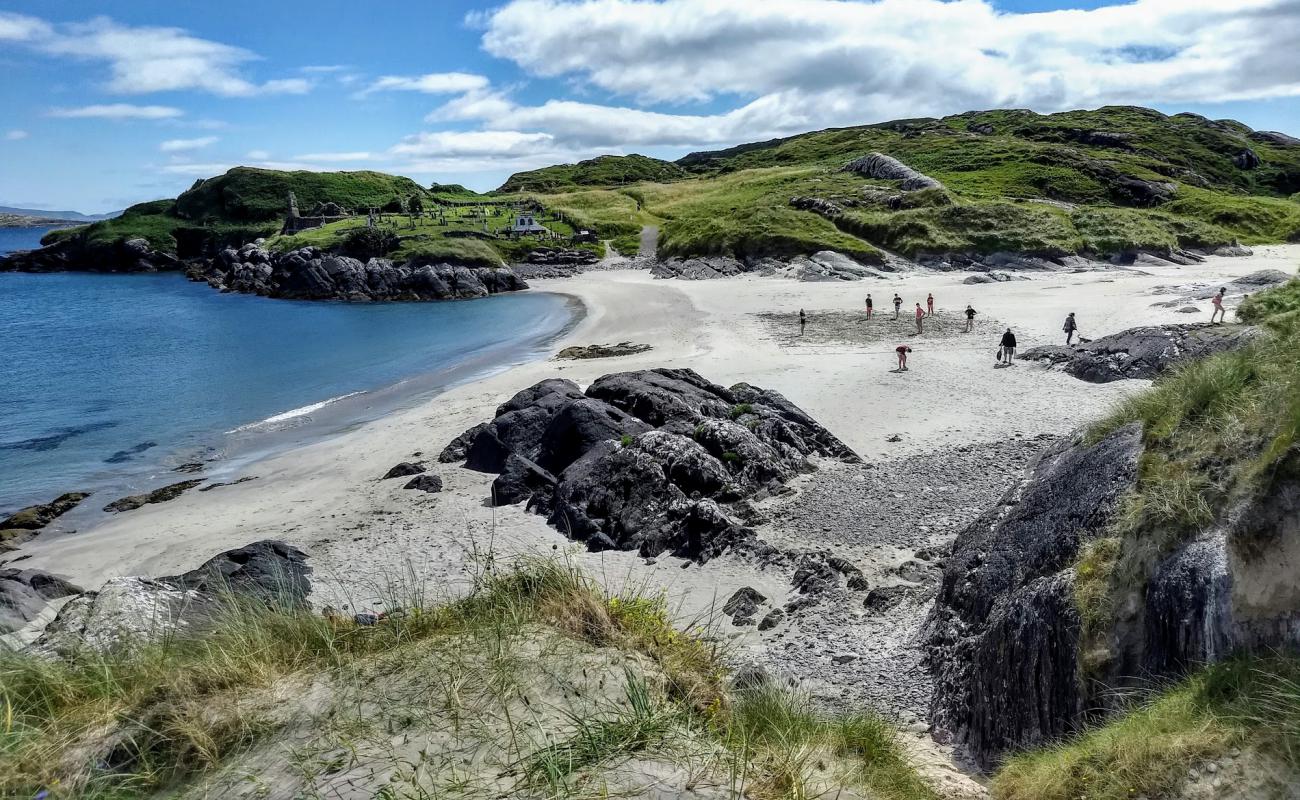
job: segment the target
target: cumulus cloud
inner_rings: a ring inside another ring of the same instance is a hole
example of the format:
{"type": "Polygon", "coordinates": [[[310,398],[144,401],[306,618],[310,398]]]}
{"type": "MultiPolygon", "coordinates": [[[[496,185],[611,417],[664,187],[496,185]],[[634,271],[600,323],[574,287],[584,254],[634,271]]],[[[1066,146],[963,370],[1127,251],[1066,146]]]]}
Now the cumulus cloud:
{"type": "Polygon", "coordinates": [[[123,103],[101,104],[67,108],[56,108],[49,111],[49,116],[63,118],[139,119],[159,120],[179,117],[184,113],[178,108],[159,105],[139,105],[123,103]]]}
{"type": "Polygon", "coordinates": [[[357,94],[363,96],[382,91],[410,91],[431,94],[457,94],[485,89],[489,83],[488,79],[481,75],[458,72],[434,73],[417,76],[384,76],[377,79],[369,86],[357,94]]]}
{"type": "Polygon", "coordinates": [[[372,153],[364,151],[356,151],[354,152],[330,152],[303,154],[295,157],[296,161],[333,163],[367,161],[371,160],[375,157],[372,153]]]}
{"type": "Polygon", "coordinates": [[[23,42],[46,54],[104,63],[108,66],[107,89],[115,93],[134,94],[180,90],[197,90],[223,96],[238,97],[266,94],[302,93],[310,90],[312,82],[303,78],[276,79],[258,83],[242,75],[243,66],[258,57],[245,49],[196,37],[181,28],[122,25],[102,16],[86,22],[55,26],[33,17],[4,13],[0,18],[0,40],[9,39],[23,42]]]}
{"type": "Polygon", "coordinates": [[[264,161],[270,159],[271,155],[268,151],[262,150],[250,150],[246,155],[247,158],[255,161],[264,161]]]}
{"type": "Polygon", "coordinates": [[[4,137],[6,141],[17,141],[25,139],[29,137],[29,133],[24,130],[15,129],[7,131],[4,137]]]}
{"type": "MultiPolygon", "coordinates": [[[[478,18],[486,51],[541,77],[562,77],[647,104],[675,104],[740,98],[748,122],[769,133],[993,107],[1028,107],[1046,111],[1114,103],[1220,102],[1300,95],[1300,60],[1293,57],[1300,38],[1300,0],[1143,0],[1095,9],[1028,13],[1003,13],[986,0],[884,0],[849,2],[833,0],[667,0],[514,0],[478,18]]],[[[701,135],[730,137],[716,119],[680,114],[701,135]]],[[[618,127],[639,119],[625,109],[600,118],[618,127]]],[[[540,117],[566,111],[549,103],[529,112],[540,117]]]]}
{"type": "Polygon", "coordinates": [[[219,138],[215,136],[209,136],[190,139],[176,139],[166,140],[160,143],[159,148],[160,152],[175,153],[193,151],[207,147],[219,141],[219,138]]]}

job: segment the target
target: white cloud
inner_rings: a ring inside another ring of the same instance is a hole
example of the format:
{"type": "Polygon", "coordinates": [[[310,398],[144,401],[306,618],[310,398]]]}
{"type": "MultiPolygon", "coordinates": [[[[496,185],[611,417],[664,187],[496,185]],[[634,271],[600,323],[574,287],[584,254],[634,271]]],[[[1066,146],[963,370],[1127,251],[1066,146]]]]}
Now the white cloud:
{"type": "Polygon", "coordinates": [[[9,12],[0,12],[0,41],[27,41],[48,36],[51,31],[49,24],[36,18],[9,12]]]}
{"type": "Polygon", "coordinates": [[[297,162],[263,161],[253,161],[242,163],[208,162],[204,163],[169,163],[159,167],[159,171],[166,174],[202,177],[210,177],[222,174],[235,167],[240,166],[256,167],[268,169],[290,171],[329,171],[318,166],[297,162]]]}
{"type": "Polygon", "coordinates": [[[485,89],[490,83],[485,76],[460,72],[448,72],[446,73],[434,73],[417,76],[383,76],[361,91],[357,96],[362,96],[381,91],[411,91],[429,94],[457,94],[485,89]]]}
{"type": "Polygon", "coordinates": [[[245,49],[196,37],[179,28],[123,25],[103,16],[86,22],[54,26],[36,18],[13,14],[0,14],[0,38],[24,42],[44,53],[82,60],[107,63],[108,69],[107,90],[122,94],[139,94],[163,91],[195,90],[233,97],[266,94],[302,93],[310,90],[311,82],[302,78],[268,80],[259,84],[248,79],[241,72],[244,65],[259,58],[245,49]]]}
{"type": "Polygon", "coordinates": [[[330,152],[305,154],[296,156],[294,160],[309,162],[326,162],[330,163],[364,161],[373,160],[374,156],[371,152],[357,151],[355,152],[330,152]]]}
{"type": "Polygon", "coordinates": [[[4,137],[6,141],[17,141],[25,139],[29,137],[29,133],[24,130],[14,129],[7,132],[4,137]]]}
{"type": "Polygon", "coordinates": [[[219,137],[212,136],[189,139],[172,139],[161,142],[159,146],[159,151],[171,153],[193,151],[207,147],[219,141],[219,137]]]}
{"type": "Polygon", "coordinates": [[[50,109],[48,116],[63,118],[142,119],[158,120],[178,117],[183,114],[182,110],[173,107],[157,105],[138,105],[123,103],[101,104],[79,107],[50,109]]]}
{"type": "Polygon", "coordinates": [[[497,156],[506,157],[546,152],[554,149],[554,137],[547,133],[487,130],[462,132],[457,131],[426,132],[406,137],[389,151],[391,155],[414,159],[497,156]]]}
{"type": "MultiPolygon", "coordinates": [[[[512,61],[536,76],[565,78],[649,104],[740,99],[757,131],[780,132],[982,108],[1020,106],[1046,111],[1114,103],[1185,103],[1300,96],[1300,60],[1293,57],[1300,35],[1300,0],[1141,0],[1097,9],[1026,13],[1002,13],[985,0],[887,0],[848,2],[837,0],[687,0],[513,0],[490,14],[478,16],[486,52],[512,61]]],[[[741,129],[727,135],[710,119],[682,113],[683,123],[704,134],[751,140],[741,129]]],[[[638,119],[626,112],[602,113],[601,121],[621,127],[638,119]]],[[[564,111],[548,103],[531,112],[540,118],[564,111]]],[[[505,123],[501,115],[481,114],[494,128],[505,123]]]]}
{"type": "Polygon", "coordinates": [[[255,161],[265,161],[271,158],[271,154],[267,151],[263,150],[250,150],[246,155],[247,158],[255,161]]]}

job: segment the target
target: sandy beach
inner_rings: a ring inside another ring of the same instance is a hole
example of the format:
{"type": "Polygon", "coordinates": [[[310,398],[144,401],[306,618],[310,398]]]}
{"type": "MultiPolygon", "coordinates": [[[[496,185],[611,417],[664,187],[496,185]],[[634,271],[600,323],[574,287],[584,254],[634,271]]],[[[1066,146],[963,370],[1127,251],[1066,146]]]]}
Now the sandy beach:
{"type": "Polygon", "coordinates": [[[50,570],[91,590],[114,575],[169,575],[193,568],[216,553],[266,538],[286,540],[309,553],[318,604],[381,607],[395,582],[437,597],[463,591],[481,559],[565,553],[612,590],[630,587],[665,592],[683,619],[711,619],[731,641],[737,659],[798,677],[820,698],[877,705],[921,733],[929,690],[916,642],[946,548],[958,531],[991,504],[1047,443],[1096,418],[1147,382],[1130,380],[1096,386],[1030,363],[995,369],[998,338],[1010,325],[1022,348],[1063,342],[1062,319],[1073,310],[1089,339],[1145,324],[1208,321],[1209,301],[1196,301],[1197,315],[1159,304],[1266,268],[1295,272],[1300,246],[1260,247],[1251,258],[1215,258],[1190,268],[1167,264],[1088,272],[1021,273],[1015,281],[968,285],[969,273],[915,272],[875,281],[815,283],[752,276],[712,281],[655,280],[646,271],[616,270],[534,282],[534,289],[579,298],[588,313],[556,346],[641,342],[654,349],[634,356],[580,361],[539,360],[450,390],[427,402],[323,441],[254,463],[241,474],[257,478],[120,514],[76,533],[47,532],[15,554],[22,566],[50,570]],[[779,390],[861,455],[865,465],[828,464],[795,482],[793,495],[763,500],[758,534],[781,549],[829,551],[854,563],[882,594],[829,593],[816,608],[761,634],[752,627],[734,627],[716,611],[735,590],[748,585],[768,599],[763,609],[783,607],[793,595],[789,573],[728,554],[702,565],[665,555],[653,560],[622,552],[588,553],[518,505],[493,509],[486,502],[493,476],[435,462],[438,452],[462,430],[492,417],[495,406],[540,379],[565,376],[583,386],[605,373],[662,366],[690,368],[724,386],[741,381],[779,390]],[[379,477],[399,461],[427,459],[446,484],[440,494],[409,491],[379,477]],[[908,309],[934,293],[937,314],[919,336],[908,309]],[[968,302],[980,312],[975,332],[966,335],[960,313],[968,302]],[[910,371],[896,372],[895,346],[911,345],[910,371]],[[895,291],[905,299],[900,320],[884,310],[895,291]],[[862,307],[869,291],[875,300],[876,318],[867,323],[862,307]],[[810,319],[802,336],[797,322],[801,307],[810,319]]]}

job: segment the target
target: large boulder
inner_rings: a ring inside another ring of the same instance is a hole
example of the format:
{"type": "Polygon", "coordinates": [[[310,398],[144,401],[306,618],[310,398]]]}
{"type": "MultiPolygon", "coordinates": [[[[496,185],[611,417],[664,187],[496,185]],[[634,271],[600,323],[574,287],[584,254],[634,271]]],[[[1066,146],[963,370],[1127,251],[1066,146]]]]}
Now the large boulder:
{"type": "Polygon", "coordinates": [[[160,578],[126,577],[112,578],[97,591],[82,593],[66,604],[30,649],[52,655],[64,655],[86,649],[102,651],[133,646],[171,635],[199,632],[213,625],[232,604],[252,603],[280,608],[306,608],[311,570],[302,551],[278,541],[265,540],[219,554],[195,569],[179,575],[160,578]]]}
{"type": "Polygon", "coordinates": [[[924,175],[895,158],[876,152],[874,152],[846,164],[843,170],[856,173],[870,179],[899,181],[904,191],[915,191],[929,189],[943,189],[942,184],[934,178],[924,175]]]}
{"type": "Polygon", "coordinates": [[[1090,383],[1105,383],[1125,379],[1151,379],[1177,365],[1214,354],[1242,347],[1259,333],[1254,327],[1217,326],[1206,324],[1179,324],[1135,328],[1073,346],[1041,346],[1024,351],[1018,358],[1063,368],[1070,375],[1090,383]]]}
{"type": "Polygon", "coordinates": [[[10,633],[23,627],[40,613],[50,601],[80,593],[82,590],[64,579],[43,571],[14,569],[0,569],[0,634],[10,633]]]}
{"type": "Polygon", "coordinates": [[[64,493],[49,503],[31,506],[21,509],[0,522],[0,550],[12,549],[22,542],[34,537],[40,530],[81,503],[90,494],[84,492],[64,493]]]}
{"type": "Polygon", "coordinates": [[[520,392],[497,409],[496,419],[457,438],[443,451],[453,455],[465,448],[467,468],[496,473],[492,501],[498,505],[524,501],[569,537],[587,544],[592,549],[635,549],[651,557],[665,551],[703,561],[734,545],[752,541],[754,535],[732,517],[732,505],[779,489],[795,475],[812,469],[814,456],[857,462],[857,455],[779,393],[743,384],[728,388],[713,384],[690,369],[658,369],[607,375],[594,382],[584,394],[569,381],[547,380],[520,392]]]}

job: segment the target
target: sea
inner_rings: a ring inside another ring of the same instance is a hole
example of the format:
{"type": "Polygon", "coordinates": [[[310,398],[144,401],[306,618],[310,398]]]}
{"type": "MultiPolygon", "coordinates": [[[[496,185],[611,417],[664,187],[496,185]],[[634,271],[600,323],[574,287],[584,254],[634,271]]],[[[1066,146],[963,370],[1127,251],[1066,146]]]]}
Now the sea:
{"type": "MultiPolygon", "coordinates": [[[[90,506],[191,477],[174,471],[185,464],[203,464],[199,478],[232,479],[258,458],[339,433],[424,400],[450,387],[544,356],[551,343],[579,319],[582,307],[561,295],[523,292],[465,301],[367,304],[277,300],[217,291],[176,274],[111,275],[87,273],[29,274],[0,273],[0,515],[69,491],[95,491],[90,506]]],[[[0,253],[37,246],[46,228],[0,229],[0,253]]],[[[412,447],[436,454],[445,442],[412,442],[412,447]]]]}

